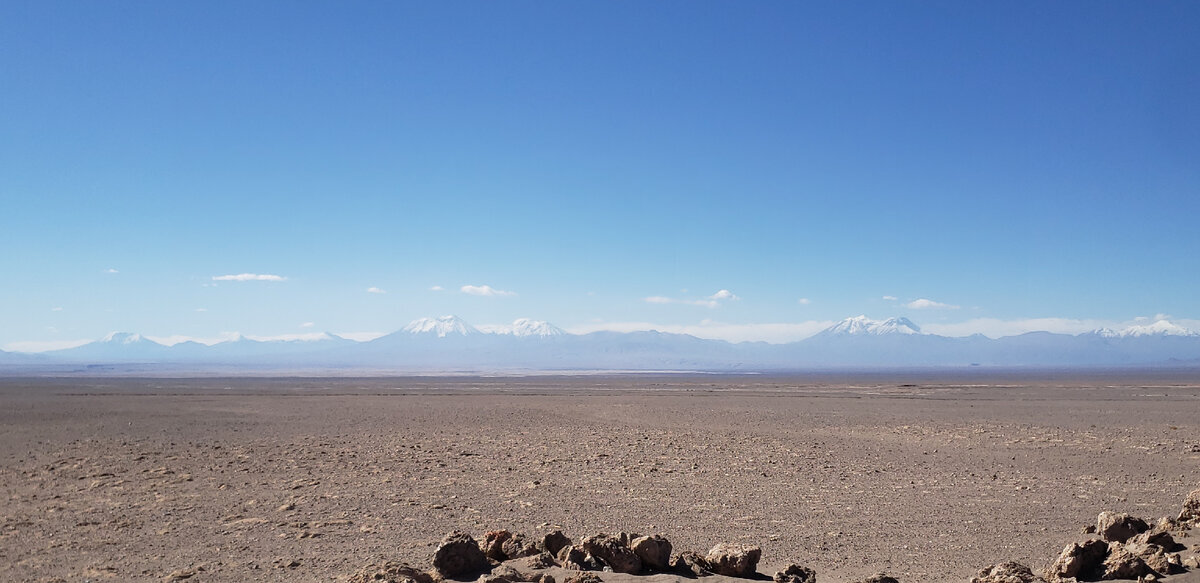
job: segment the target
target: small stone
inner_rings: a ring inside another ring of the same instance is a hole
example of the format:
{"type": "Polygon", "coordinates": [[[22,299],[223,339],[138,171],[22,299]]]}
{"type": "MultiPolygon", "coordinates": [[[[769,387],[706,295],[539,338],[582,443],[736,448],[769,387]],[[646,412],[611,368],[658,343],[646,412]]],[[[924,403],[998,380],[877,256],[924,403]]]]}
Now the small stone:
{"type": "Polygon", "coordinates": [[[761,556],[761,548],[754,546],[720,543],[709,550],[705,558],[714,573],[732,577],[751,578],[756,574],[757,564],[761,556]]]}
{"type": "Polygon", "coordinates": [[[603,583],[603,580],[598,576],[592,573],[586,572],[568,577],[564,581],[564,583],[603,583]]]}
{"type": "Polygon", "coordinates": [[[813,569],[796,564],[790,564],[782,571],[775,573],[773,578],[776,583],[816,583],[816,573],[813,569]]]}
{"type": "Polygon", "coordinates": [[[856,583],[900,583],[897,579],[883,573],[880,573],[860,581],[856,583]]]}

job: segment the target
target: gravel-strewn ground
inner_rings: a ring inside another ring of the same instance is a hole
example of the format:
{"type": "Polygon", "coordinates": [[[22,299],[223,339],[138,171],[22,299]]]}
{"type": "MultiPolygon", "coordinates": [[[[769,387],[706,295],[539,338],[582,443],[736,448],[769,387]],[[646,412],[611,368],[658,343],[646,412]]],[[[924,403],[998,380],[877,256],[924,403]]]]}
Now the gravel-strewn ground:
{"type": "Polygon", "coordinates": [[[704,550],[721,541],[761,544],[763,572],[791,561],[813,566],[828,583],[885,570],[905,581],[964,581],[981,566],[1013,559],[1041,569],[1102,510],[1124,511],[1150,518],[1175,514],[1188,491],[1200,486],[1200,385],[1187,379],[969,379],[793,379],[643,377],[380,379],[134,379],[0,380],[0,581],[160,580],[174,571],[203,569],[188,581],[328,581],[389,558],[426,564],[440,535],[457,528],[476,534],[499,528],[534,533],[559,526],[571,537],[605,531],[662,532],[681,550],[704,550]]]}

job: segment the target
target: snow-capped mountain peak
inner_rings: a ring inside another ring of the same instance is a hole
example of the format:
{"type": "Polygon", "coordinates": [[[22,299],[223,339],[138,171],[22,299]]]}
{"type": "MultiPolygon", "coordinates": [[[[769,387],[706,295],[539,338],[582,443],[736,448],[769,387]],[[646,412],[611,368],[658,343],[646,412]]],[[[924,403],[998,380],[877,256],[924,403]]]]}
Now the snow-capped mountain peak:
{"type": "Polygon", "coordinates": [[[455,335],[466,336],[478,334],[478,330],[457,316],[450,315],[437,318],[422,318],[415,320],[401,330],[413,334],[435,334],[438,338],[443,338],[449,335],[455,335]]]}
{"type": "Polygon", "coordinates": [[[883,320],[873,320],[864,315],[847,318],[824,330],[821,334],[828,335],[856,335],[879,336],[897,334],[912,335],[921,334],[920,328],[908,319],[903,317],[894,317],[883,320]]]}
{"type": "MultiPolygon", "coordinates": [[[[1150,324],[1130,326],[1118,332],[1112,334],[1117,337],[1167,336],[1197,336],[1197,333],[1181,326],[1164,319],[1160,319],[1150,324]]],[[[1096,332],[1104,337],[1106,331],[1111,333],[1113,331],[1106,329],[1102,329],[1096,332]]]]}
{"type": "Polygon", "coordinates": [[[140,334],[124,332],[111,332],[104,337],[100,342],[111,344],[133,344],[143,342],[144,338],[140,334]]]}
{"type": "Polygon", "coordinates": [[[480,330],[486,333],[502,335],[510,335],[518,337],[549,337],[566,335],[565,331],[548,322],[526,318],[518,318],[508,325],[501,325],[479,326],[480,330]]]}

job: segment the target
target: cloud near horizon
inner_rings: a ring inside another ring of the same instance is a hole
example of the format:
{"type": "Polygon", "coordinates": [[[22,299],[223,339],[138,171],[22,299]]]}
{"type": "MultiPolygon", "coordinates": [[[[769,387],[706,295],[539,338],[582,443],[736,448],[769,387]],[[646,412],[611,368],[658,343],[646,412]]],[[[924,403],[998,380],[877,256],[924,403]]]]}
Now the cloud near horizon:
{"type": "Polygon", "coordinates": [[[772,343],[784,343],[797,341],[811,336],[836,323],[832,321],[810,321],[791,323],[769,323],[735,324],[719,322],[706,319],[696,324],[658,324],[646,322],[594,322],[568,328],[565,331],[574,334],[584,334],[600,331],[627,332],[644,331],[656,331],[669,333],[686,334],[707,339],[723,340],[731,342],[758,341],[772,343]]]}
{"type": "Polygon", "coordinates": [[[366,292],[376,294],[385,294],[386,291],[378,287],[372,286],[368,288],[367,287],[366,292]]]}
{"type": "Polygon", "coordinates": [[[243,274],[234,274],[215,276],[211,277],[213,281],[236,281],[240,282],[249,281],[262,281],[277,282],[284,281],[288,278],[278,275],[268,274],[241,273],[243,274]]]}
{"type": "Polygon", "coordinates": [[[910,309],[944,309],[955,310],[961,307],[957,305],[953,305],[923,298],[921,298],[907,303],[903,305],[910,309]]]}
{"type": "Polygon", "coordinates": [[[663,296],[652,296],[643,298],[643,302],[654,304],[674,304],[691,305],[705,307],[712,309],[720,306],[722,301],[737,301],[742,299],[727,289],[722,289],[703,299],[686,299],[674,298],[663,296]]]}
{"type": "Polygon", "coordinates": [[[496,289],[488,285],[475,286],[473,285],[463,285],[460,289],[461,292],[466,294],[485,297],[510,297],[518,295],[515,292],[496,289]]]}

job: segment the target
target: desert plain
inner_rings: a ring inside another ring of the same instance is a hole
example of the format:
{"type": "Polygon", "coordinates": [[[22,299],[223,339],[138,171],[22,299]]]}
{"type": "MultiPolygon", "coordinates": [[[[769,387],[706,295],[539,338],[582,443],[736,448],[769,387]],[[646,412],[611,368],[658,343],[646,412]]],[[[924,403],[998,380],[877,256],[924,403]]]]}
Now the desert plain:
{"type": "MultiPolygon", "coordinates": [[[[760,545],[762,574],[794,562],[814,568],[822,582],[850,581],[883,571],[903,582],[966,581],[983,566],[1014,559],[1041,571],[1105,509],[1153,519],[1176,515],[1187,492],[1200,487],[1200,373],[1111,371],[1080,373],[933,374],[817,374],[792,376],[606,375],[368,378],[0,378],[0,581],[157,581],[184,576],[190,581],[338,581],[365,565],[399,560],[426,567],[441,536],[456,529],[481,537],[496,528],[537,535],[558,528],[573,538],[601,532],[663,533],[678,550],[704,551],[719,541],[760,545]]],[[[1192,547],[1199,532],[1179,541],[1192,547]]]]}

